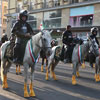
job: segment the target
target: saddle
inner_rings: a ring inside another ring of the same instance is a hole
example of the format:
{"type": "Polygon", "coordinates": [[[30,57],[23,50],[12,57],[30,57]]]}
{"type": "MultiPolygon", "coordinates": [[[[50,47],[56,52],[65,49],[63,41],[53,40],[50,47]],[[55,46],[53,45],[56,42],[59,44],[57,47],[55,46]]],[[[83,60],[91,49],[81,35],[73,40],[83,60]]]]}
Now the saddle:
{"type": "Polygon", "coordinates": [[[15,45],[15,43],[14,42],[10,42],[10,45],[9,43],[6,49],[5,56],[6,58],[10,58],[12,61],[13,57],[13,49],[15,45]]]}
{"type": "MultiPolygon", "coordinates": [[[[5,57],[11,60],[13,60],[13,49],[15,45],[15,44],[16,43],[12,42],[7,46],[5,54],[5,57]]],[[[21,62],[20,60],[21,64],[20,62],[21,65],[23,63],[23,59],[25,52],[26,45],[28,41],[28,39],[24,39],[26,40],[21,41],[20,52],[20,58],[21,62]]]]}
{"type": "Polygon", "coordinates": [[[62,50],[61,46],[57,46],[55,50],[54,57],[56,60],[60,60],[61,48],[62,50]]]}

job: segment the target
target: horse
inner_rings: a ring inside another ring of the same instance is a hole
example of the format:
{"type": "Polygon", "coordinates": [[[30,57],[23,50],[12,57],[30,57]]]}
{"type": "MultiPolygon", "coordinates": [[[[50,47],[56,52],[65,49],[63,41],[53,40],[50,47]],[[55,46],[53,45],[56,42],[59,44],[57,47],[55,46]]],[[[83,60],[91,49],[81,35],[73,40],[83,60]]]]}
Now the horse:
{"type": "Polygon", "coordinates": [[[90,38],[88,42],[87,40],[87,43],[80,45],[76,45],[76,46],[73,51],[72,58],[73,67],[72,80],[72,84],[75,85],[76,85],[76,75],[78,78],[79,74],[79,64],[83,64],[81,63],[85,60],[84,59],[87,55],[90,49],[93,53],[94,53],[96,57],[99,55],[99,50],[98,45],[95,40],[96,39],[92,39],[90,38]]]}
{"type": "MultiPolygon", "coordinates": [[[[33,75],[35,70],[35,66],[37,62],[38,57],[41,49],[44,49],[47,54],[45,55],[49,56],[51,53],[51,31],[46,30],[42,30],[42,31],[31,37],[31,39],[27,41],[29,42],[26,43],[25,51],[23,59],[22,64],[24,68],[24,97],[28,97],[32,96],[32,97],[36,96],[35,93],[33,89],[33,75]],[[29,67],[31,69],[30,80],[31,81],[29,85],[29,87],[30,93],[28,93],[27,85],[28,83],[28,71],[29,67]]],[[[6,42],[1,46],[1,73],[2,87],[3,89],[7,89],[8,88],[7,77],[7,73],[10,67],[13,62],[8,58],[5,57],[5,55],[7,47],[10,43],[10,41],[6,42]]]]}
{"type": "MultiPolygon", "coordinates": [[[[95,52],[94,53],[96,56],[99,55],[98,50],[98,46],[95,41],[96,40],[91,40],[90,38],[90,40],[85,43],[86,44],[80,44],[82,45],[77,44],[74,48],[72,55],[72,61],[73,67],[72,84],[75,85],[76,83],[76,75],[79,76],[79,74],[78,69],[79,71],[79,66],[78,66],[80,63],[78,53],[80,45],[81,47],[81,51],[82,49],[81,56],[81,65],[84,60],[85,55],[86,56],[88,51],[91,49],[95,52]]],[[[54,80],[57,80],[54,70],[57,64],[59,63],[60,59],[59,60],[59,55],[61,51],[62,46],[56,46],[52,48],[52,54],[49,58],[48,67],[48,69],[50,69],[51,74],[54,80]],[[55,53],[58,52],[57,55],[57,57],[55,53]]],[[[48,70],[46,73],[46,80],[48,80],[48,70]]]]}
{"type": "Polygon", "coordinates": [[[95,81],[98,82],[100,81],[100,47],[99,49],[99,57],[98,55],[95,59],[95,81]]]}
{"type": "MultiPolygon", "coordinates": [[[[46,58],[46,54],[44,50],[41,50],[40,52],[40,56],[42,59],[41,72],[43,72],[44,60],[46,63],[46,71],[48,67],[48,59],[46,58]]],[[[58,41],[54,39],[52,39],[51,43],[51,47],[53,47],[57,45],[58,45],[58,41]]]]}
{"type": "MultiPolygon", "coordinates": [[[[48,76],[50,70],[50,76],[55,80],[57,80],[54,70],[57,65],[59,62],[60,61],[64,62],[65,63],[62,59],[63,58],[65,54],[67,49],[66,46],[66,45],[61,46],[63,45],[55,45],[52,49],[52,53],[48,59],[49,63],[48,61],[48,69],[47,70],[45,79],[48,80],[49,77],[48,76]],[[63,47],[66,49],[62,51],[64,51],[64,53],[62,57],[61,58],[62,50],[63,47]]],[[[83,42],[83,40],[78,38],[75,38],[74,41],[74,45],[77,44],[82,44],[83,42]]]]}

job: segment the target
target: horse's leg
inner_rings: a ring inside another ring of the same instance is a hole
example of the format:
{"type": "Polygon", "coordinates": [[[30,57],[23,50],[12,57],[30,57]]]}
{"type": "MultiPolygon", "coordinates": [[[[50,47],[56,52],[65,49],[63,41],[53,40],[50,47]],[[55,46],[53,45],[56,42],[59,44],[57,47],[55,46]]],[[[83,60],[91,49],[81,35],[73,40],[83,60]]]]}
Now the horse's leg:
{"type": "Polygon", "coordinates": [[[1,74],[2,84],[2,88],[7,89],[8,88],[7,79],[7,73],[11,65],[10,61],[9,63],[6,59],[2,61],[1,62],[1,74]]]}
{"type": "Polygon", "coordinates": [[[80,76],[79,71],[79,64],[76,69],[76,76],[79,77],[80,76]]]}
{"type": "Polygon", "coordinates": [[[98,74],[99,70],[99,62],[97,57],[95,67],[95,81],[98,82],[99,80],[99,72],[98,74]]]}
{"type": "Polygon", "coordinates": [[[36,96],[34,91],[33,88],[33,81],[34,75],[33,77],[34,73],[34,67],[35,66],[31,67],[31,77],[30,75],[31,82],[29,86],[30,92],[30,96],[35,97],[36,96]]]}
{"type": "Polygon", "coordinates": [[[20,75],[21,73],[21,69],[19,64],[18,66],[18,71],[20,75]]]}
{"type": "Polygon", "coordinates": [[[24,64],[24,78],[25,76],[24,83],[24,97],[29,97],[29,95],[27,89],[27,85],[28,75],[28,71],[29,65],[28,64],[24,64]]]}
{"type": "Polygon", "coordinates": [[[18,75],[18,65],[16,65],[16,75],[18,75]]]}
{"type": "Polygon", "coordinates": [[[48,80],[49,76],[49,69],[52,63],[52,60],[50,58],[48,64],[46,71],[46,75],[45,79],[48,80]]]}
{"type": "Polygon", "coordinates": [[[48,80],[49,76],[49,70],[48,72],[50,65],[51,67],[51,61],[50,61],[46,69],[46,75],[45,79],[48,80]]]}
{"type": "Polygon", "coordinates": [[[81,66],[83,69],[86,67],[85,62],[84,60],[81,66]]]}
{"type": "Polygon", "coordinates": [[[93,63],[93,68],[95,68],[95,63],[93,63]]]}
{"type": "Polygon", "coordinates": [[[46,59],[46,71],[48,67],[48,59],[46,59]]]}
{"type": "Polygon", "coordinates": [[[54,60],[56,61],[52,64],[51,68],[50,72],[51,71],[53,79],[56,80],[57,80],[54,70],[59,61],[58,60],[54,60]]]}
{"type": "Polygon", "coordinates": [[[75,85],[76,85],[76,72],[77,66],[77,62],[73,62],[73,67],[72,80],[72,84],[75,85]]]}
{"type": "Polygon", "coordinates": [[[41,68],[41,72],[43,72],[44,60],[44,58],[42,58],[42,63],[41,68]]]}

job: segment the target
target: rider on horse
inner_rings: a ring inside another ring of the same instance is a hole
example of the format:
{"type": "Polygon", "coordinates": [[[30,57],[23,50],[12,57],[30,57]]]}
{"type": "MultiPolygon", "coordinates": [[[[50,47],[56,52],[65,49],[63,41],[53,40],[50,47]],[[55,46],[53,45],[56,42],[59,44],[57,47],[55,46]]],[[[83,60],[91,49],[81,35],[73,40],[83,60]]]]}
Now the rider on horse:
{"type": "Polygon", "coordinates": [[[62,40],[63,44],[64,44],[62,48],[61,55],[62,56],[61,59],[62,61],[63,59],[65,63],[70,62],[71,62],[71,57],[72,59],[71,55],[72,56],[73,49],[76,44],[79,43],[77,44],[82,44],[83,42],[84,41],[80,39],[76,37],[77,38],[73,38],[71,30],[71,25],[68,25],[66,29],[63,34],[62,40]],[[67,48],[67,52],[64,48],[65,45],[67,48]],[[64,53],[65,53],[65,54],[64,55],[64,53]]]}
{"type": "MultiPolygon", "coordinates": [[[[98,29],[97,27],[93,27],[92,29],[91,27],[91,35],[90,36],[93,40],[95,38],[96,41],[99,46],[99,40],[98,42],[96,35],[97,37],[98,29]]],[[[93,67],[93,63],[95,62],[95,55],[91,52],[89,52],[89,58],[90,66],[93,67]]]]}
{"type": "Polygon", "coordinates": [[[20,62],[20,58],[19,60],[20,56],[20,48],[22,47],[20,47],[22,43],[22,41],[26,39],[30,39],[32,34],[33,34],[33,31],[31,27],[27,22],[28,17],[28,13],[27,10],[22,10],[19,14],[19,19],[15,24],[13,27],[12,32],[13,33],[12,36],[16,36],[15,44],[13,54],[14,54],[13,57],[14,55],[13,62],[16,63],[20,62]]]}
{"type": "Polygon", "coordinates": [[[65,50],[64,47],[65,46],[63,45],[61,55],[62,56],[61,59],[62,61],[63,59],[67,61],[65,62],[71,62],[71,54],[72,52],[70,51],[73,51],[73,46],[74,48],[73,42],[73,38],[71,30],[71,26],[69,24],[63,34],[62,41],[64,45],[65,43],[66,47],[67,45],[67,51],[64,55],[65,50]]]}

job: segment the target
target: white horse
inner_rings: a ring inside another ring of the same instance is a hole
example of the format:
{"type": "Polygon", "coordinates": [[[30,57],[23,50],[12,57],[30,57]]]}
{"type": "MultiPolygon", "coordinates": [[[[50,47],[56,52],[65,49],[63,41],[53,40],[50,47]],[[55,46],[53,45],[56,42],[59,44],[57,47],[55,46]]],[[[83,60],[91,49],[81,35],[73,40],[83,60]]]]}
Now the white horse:
{"type": "MultiPolygon", "coordinates": [[[[51,55],[51,38],[52,40],[51,35],[51,30],[50,32],[46,30],[44,30],[35,35],[29,40],[28,41],[26,45],[25,52],[23,60],[24,74],[25,79],[24,80],[24,97],[35,96],[35,93],[33,89],[33,75],[35,68],[35,67],[37,60],[38,57],[41,49],[45,50],[45,51],[49,57],[50,53],[51,55]],[[31,73],[30,78],[31,82],[29,86],[30,94],[28,93],[27,89],[28,73],[28,69],[31,68],[31,73]],[[35,58],[34,60],[33,55],[33,53],[35,58]]],[[[2,85],[3,89],[7,89],[8,88],[7,79],[7,73],[12,63],[11,60],[7,59],[5,56],[5,52],[7,47],[10,43],[10,41],[9,41],[5,43],[4,43],[1,48],[1,75],[2,85]]]]}

